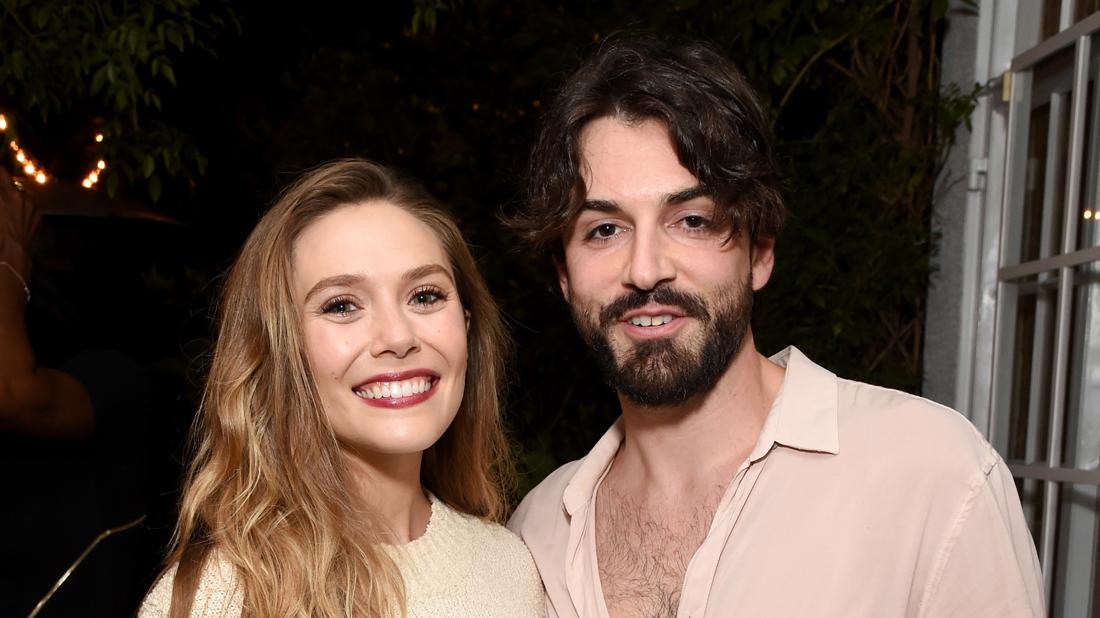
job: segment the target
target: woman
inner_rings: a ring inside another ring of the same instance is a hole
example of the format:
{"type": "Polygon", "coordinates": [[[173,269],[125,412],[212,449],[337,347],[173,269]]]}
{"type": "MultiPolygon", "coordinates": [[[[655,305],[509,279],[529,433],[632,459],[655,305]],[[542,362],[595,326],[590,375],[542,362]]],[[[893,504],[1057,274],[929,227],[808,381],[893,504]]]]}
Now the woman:
{"type": "Polygon", "coordinates": [[[541,585],[527,550],[514,535],[493,522],[504,513],[502,490],[508,450],[498,415],[506,337],[496,307],[455,224],[426,193],[377,165],[357,159],[329,163],[305,175],[284,193],[251,234],[226,281],[218,338],[194,437],[196,448],[184,486],[179,523],[166,570],[143,603],[141,616],[464,616],[543,615],[541,585]]]}

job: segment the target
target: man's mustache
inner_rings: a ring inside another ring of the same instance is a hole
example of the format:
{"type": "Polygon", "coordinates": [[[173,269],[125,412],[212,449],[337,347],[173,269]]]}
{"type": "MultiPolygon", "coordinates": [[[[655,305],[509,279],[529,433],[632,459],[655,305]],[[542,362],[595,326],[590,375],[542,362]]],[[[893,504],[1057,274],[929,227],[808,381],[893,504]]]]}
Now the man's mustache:
{"type": "Polygon", "coordinates": [[[705,303],[701,297],[674,289],[666,286],[661,286],[653,290],[644,292],[636,290],[629,291],[611,302],[600,311],[599,322],[602,328],[606,328],[620,321],[623,314],[651,303],[675,307],[681,311],[685,317],[693,317],[705,321],[709,320],[710,316],[705,303]]]}

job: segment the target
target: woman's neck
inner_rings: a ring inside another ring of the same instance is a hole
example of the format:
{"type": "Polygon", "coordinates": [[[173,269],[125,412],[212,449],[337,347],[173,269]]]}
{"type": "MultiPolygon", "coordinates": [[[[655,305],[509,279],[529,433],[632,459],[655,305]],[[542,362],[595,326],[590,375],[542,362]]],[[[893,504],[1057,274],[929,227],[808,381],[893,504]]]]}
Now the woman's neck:
{"type": "Polygon", "coordinates": [[[381,541],[388,544],[401,545],[419,537],[425,532],[431,513],[431,505],[420,482],[422,453],[394,455],[375,455],[364,457],[361,453],[345,452],[351,494],[356,503],[379,519],[382,527],[378,532],[381,541]]]}

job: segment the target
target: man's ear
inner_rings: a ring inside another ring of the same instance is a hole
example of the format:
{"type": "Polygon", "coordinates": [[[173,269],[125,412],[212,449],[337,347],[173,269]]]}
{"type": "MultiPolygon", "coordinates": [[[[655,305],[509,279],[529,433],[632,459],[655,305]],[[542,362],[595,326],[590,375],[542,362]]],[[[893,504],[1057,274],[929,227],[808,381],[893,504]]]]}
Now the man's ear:
{"type": "Polygon", "coordinates": [[[555,268],[558,278],[559,286],[564,299],[567,303],[570,302],[570,296],[569,291],[570,289],[568,272],[564,260],[564,256],[555,255],[553,259],[555,268]]]}
{"type": "Polygon", "coordinates": [[[769,236],[761,236],[754,241],[751,247],[752,286],[754,291],[758,291],[766,285],[773,271],[775,258],[775,237],[769,236]]]}

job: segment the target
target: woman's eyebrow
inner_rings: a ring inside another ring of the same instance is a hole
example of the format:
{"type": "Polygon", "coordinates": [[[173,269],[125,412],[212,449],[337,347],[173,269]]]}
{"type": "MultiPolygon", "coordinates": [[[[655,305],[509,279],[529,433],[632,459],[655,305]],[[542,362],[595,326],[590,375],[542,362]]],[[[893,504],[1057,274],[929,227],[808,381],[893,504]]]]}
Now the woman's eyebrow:
{"type": "Polygon", "coordinates": [[[402,281],[410,281],[426,277],[433,274],[441,274],[447,277],[453,283],[453,278],[449,270],[440,264],[434,263],[430,263],[408,270],[402,277],[402,281]]]}
{"type": "Polygon", "coordinates": [[[332,287],[350,287],[361,283],[366,277],[354,274],[342,274],[324,278],[317,282],[309,291],[305,297],[304,302],[308,302],[311,297],[320,291],[332,287]]]}

